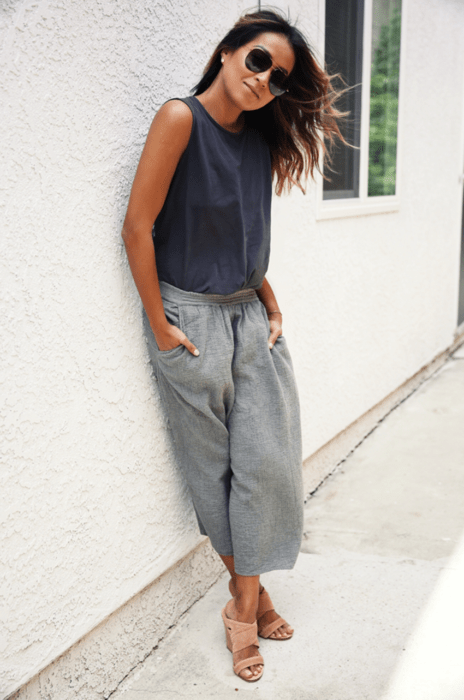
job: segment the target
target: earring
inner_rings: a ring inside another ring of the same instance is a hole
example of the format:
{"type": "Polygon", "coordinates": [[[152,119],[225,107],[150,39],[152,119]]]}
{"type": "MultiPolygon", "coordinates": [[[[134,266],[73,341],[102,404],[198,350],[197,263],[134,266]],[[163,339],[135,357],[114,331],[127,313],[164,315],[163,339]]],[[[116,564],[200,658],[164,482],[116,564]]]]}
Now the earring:
{"type": "Polygon", "coordinates": [[[224,63],[224,57],[221,57],[221,63],[224,63]]]}

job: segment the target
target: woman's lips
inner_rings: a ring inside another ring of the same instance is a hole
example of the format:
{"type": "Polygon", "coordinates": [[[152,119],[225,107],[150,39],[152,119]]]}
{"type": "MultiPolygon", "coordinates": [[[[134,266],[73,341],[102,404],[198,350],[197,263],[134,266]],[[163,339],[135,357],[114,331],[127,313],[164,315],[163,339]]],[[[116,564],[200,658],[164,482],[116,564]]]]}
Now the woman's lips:
{"type": "Polygon", "coordinates": [[[255,96],[259,99],[259,96],[255,90],[249,85],[245,82],[244,83],[255,96]]]}

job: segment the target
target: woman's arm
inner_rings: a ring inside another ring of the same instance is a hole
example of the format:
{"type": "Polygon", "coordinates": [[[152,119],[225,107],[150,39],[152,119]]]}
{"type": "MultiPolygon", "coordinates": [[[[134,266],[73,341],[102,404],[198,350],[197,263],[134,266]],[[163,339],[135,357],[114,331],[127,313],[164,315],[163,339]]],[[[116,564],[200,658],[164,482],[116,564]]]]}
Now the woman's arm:
{"type": "Polygon", "coordinates": [[[127,211],[121,235],[124,242],[132,274],[160,350],[169,350],[183,343],[192,354],[198,354],[197,350],[181,330],[169,323],[166,318],[160,291],[155,259],[155,252],[152,237],[153,224],[165,201],[171,181],[181,156],[187,146],[190,136],[193,118],[190,110],[186,104],[180,101],[170,101],[163,105],[154,118],[140,159],[130,195],[127,211]]]}
{"type": "Polygon", "coordinates": [[[268,281],[264,278],[262,285],[259,289],[256,290],[259,298],[265,307],[268,316],[270,327],[269,347],[271,350],[278,336],[282,335],[282,313],[281,313],[274,294],[268,281]]]}

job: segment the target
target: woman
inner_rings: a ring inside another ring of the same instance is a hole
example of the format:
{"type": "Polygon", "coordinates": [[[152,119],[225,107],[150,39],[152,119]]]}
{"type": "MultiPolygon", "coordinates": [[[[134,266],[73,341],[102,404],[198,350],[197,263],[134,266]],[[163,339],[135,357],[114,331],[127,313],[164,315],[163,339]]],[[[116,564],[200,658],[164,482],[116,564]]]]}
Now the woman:
{"type": "Polygon", "coordinates": [[[268,266],[272,177],[278,194],[318,168],[319,146],[327,153],[318,130],[331,138],[340,135],[336,121],[341,115],[331,104],[338,95],[331,87],[330,77],[317,65],[302,34],[276,12],[262,11],[242,16],[214,51],[193,97],[167,101],[153,119],[134,181],[122,234],[134,279],[141,297],[148,347],[163,406],[172,429],[175,456],[189,486],[201,534],[207,535],[232,576],[229,585],[232,597],[222,612],[228,647],[233,653],[234,672],[246,681],[257,681],[264,671],[257,636],[278,640],[290,639],[294,630],[275,611],[268,594],[260,584],[259,575],[267,571],[292,568],[299,553],[303,524],[302,466],[299,408],[291,361],[282,332],[282,314],[265,274],[268,266]]]}

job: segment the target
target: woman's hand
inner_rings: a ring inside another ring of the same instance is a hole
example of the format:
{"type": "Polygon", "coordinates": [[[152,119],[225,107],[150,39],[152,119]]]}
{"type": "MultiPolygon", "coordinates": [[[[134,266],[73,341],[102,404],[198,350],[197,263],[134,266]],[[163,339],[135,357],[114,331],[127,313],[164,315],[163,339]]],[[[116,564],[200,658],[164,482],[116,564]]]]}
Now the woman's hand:
{"type": "Polygon", "coordinates": [[[171,324],[167,323],[162,330],[153,331],[155,336],[156,342],[160,351],[163,352],[173,349],[183,344],[193,355],[198,356],[200,351],[191,343],[185,334],[177,327],[171,324]]]}
{"type": "Polygon", "coordinates": [[[274,345],[276,340],[282,333],[282,314],[275,312],[268,315],[269,323],[271,332],[269,338],[269,348],[272,349],[274,345]]]}
{"type": "Polygon", "coordinates": [[[269,320],[269,326],[271,330],[271,334],[268,341],[269,347],[271,351],[279,335],[282,335],[282,314],[277,304],[277,300],[268,281],[265,277],[260,288],[256,290],[258,298],[266,310],[267,316],[269,320]]]}
{"type": "Polygon", "coordinates": [[[266,310],[270,327],[270,334],[268,342],[269,348],[272,349],[276,340],[282,333],[282,313],[281,313],[274,294],[268,281],[264,278],[263,282],[260,288],[256,290],[258,297],[266,310]]]}

